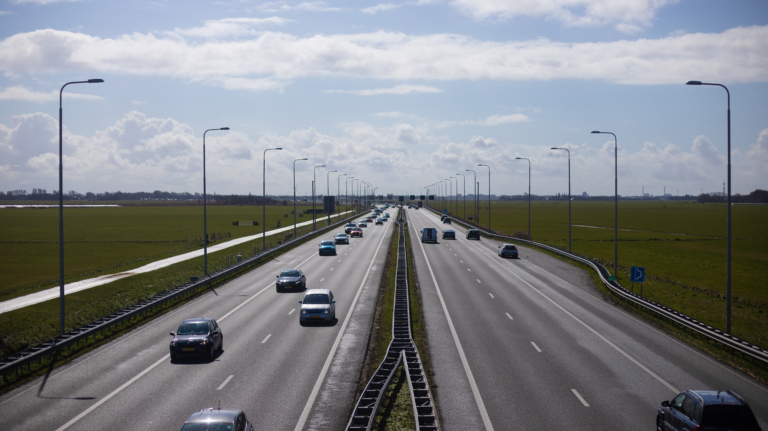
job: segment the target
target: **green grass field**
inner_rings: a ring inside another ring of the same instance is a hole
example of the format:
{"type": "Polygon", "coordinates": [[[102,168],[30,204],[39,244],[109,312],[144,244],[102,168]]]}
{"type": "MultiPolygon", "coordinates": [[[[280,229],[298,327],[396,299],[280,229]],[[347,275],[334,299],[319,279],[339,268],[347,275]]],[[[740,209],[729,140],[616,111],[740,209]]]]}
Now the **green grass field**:
{"type": "MultiPolygon", "coordinates": [[[[65,268],[65,279],[67,283],[111,273],[126,271],[151,262],[202,248],[203,224],[203,207],[196,205],[137,205],[131,202],[121,202],[122,207],[92,208],[72,208],[64,210],[65,268]]],[[[4,274],[0,283],[0,302],[55,286],[59,284],[58,208],[44,209],[0,209],[0,224],[4,228],[0,242],[0,273],[4,274]]],[[[209,235],[216,233],[230,234],[233,239],[262,232],[262,206],[228,206],[210,205],[207,209],[207,230],[209,235]],[[233,226],[232,221],[256,220],[260,226],[233,226]]],[[[283,227],[293,224],[292,205],[286,206],[269,206],[266,210],[267,230],[274,229],[279,221],[283,227]]],[[[273,242],[285,239],[285,233],[266,239],[273,242]]],[[[299,223],[311,220],[311,214],[296,219],[299,223]]],[[[209,246],[220,244],[223,240],[209,242],[209,246]]],[[[326,217],[318,216],[323,223],[319,226],[325,226],[326,217]]],[[[307,210],[308,206],[297,206],[297,210],[307,210]]]]}
{"type": "MultiPolygon", "coordinates": [[[[619,280],[624,287],[631,288],[629,273],[631,266],[645,266],[646,282],[643,286],[643,295],[724,330],[726,323],[726,204],[705,204],[675,201],[619,201],[618,220],[618,252],[619,280]]],[[[764,278],[768,271],[768,205],[733,205],[732,210],[732,334],[765,347],[768,343],[768,292],[764,278]]],[[[572,252],[602,262],[613,274],[614,252],[614,202],[572,201],[572,252]]],[[[568,250],[568,201],[532,201],[531,206],[531,239],[568,250]]],[[[511,235],[516,231],[528,232],[528,202],[492,202],[491,226],[496,233],[511,235]]],[[[487,202],[481,202],[480,226],[488,226],[487,202]]],[[[463,207],[460,201],[457,215],[463,216],[463,207]]],[[[634,289],[639,293],[640,286],[636,282],[634,289]]]]}

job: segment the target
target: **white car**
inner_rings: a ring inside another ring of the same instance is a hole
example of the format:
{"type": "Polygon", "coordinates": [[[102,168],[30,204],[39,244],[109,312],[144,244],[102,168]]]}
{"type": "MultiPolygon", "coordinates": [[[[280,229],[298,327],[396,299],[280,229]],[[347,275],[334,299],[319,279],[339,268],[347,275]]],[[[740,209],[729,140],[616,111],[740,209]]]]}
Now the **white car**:
{"type": "Polygon", "coordinates": [[[320,321],[333,322],[335,318],[335,302],[332,292],[328,289],[310,289],[306,291],[303,300],[298,302],[302,305],[299,313],[300,321],[300,325],[312,321],[320,321]]]}

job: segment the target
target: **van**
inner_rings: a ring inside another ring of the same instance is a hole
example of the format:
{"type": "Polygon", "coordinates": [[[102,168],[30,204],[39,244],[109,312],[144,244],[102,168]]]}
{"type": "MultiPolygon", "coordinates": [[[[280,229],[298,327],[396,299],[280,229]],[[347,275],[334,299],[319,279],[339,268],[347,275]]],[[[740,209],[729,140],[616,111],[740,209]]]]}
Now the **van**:
{"type": "Polygon", "coordinates": [[[437,242],[437,230],[434,228],[424,228],[422,231],[422,236],[421,241],[424,242],[437,242]]]}

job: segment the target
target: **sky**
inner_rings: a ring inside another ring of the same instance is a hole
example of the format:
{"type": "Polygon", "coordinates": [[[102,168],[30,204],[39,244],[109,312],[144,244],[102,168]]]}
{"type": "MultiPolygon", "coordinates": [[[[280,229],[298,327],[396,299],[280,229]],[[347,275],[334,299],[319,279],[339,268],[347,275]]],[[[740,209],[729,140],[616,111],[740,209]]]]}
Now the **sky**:
{"type": "Polygon", "coordinates": [[[768,2],[759,0],[419,0],[383,3],[360,1],[198,1],[13,0],[0,2],[0,191],[58,188],[58,95],[64,83],[99,78],[105,83],[68,85],[63,92],[64,190],[81,192],[148,191],[203,192],[203,134],[207,129],[230,128],[205,134],[205,168],[208,193],[229,194],[292,194],[294,165],[297,195],[309,194],[314,173],[320,194],[366,182],[378,193],[421,194],[426,186],[447,179],[454,191],[471,193],[474,179],[487,194],[489,169],[492,195],[520,195],[528,190],[529,161],[532,194],[568,193],[568,153],[551,147],[569,149],[572,194],[612,195],[614,191],[614,136],[589,133],[595,130],[615,133],[618,143],[618,190],[621,195],[695,194],[721,191],[726,180],[728,94],[719,86],[685,86],[689,80],[723,84],[730,90],[732,193],[768,188],[768,2]],[[263,181],[265,149],[283,148],[266,152],[266,185],[263,181]]]}

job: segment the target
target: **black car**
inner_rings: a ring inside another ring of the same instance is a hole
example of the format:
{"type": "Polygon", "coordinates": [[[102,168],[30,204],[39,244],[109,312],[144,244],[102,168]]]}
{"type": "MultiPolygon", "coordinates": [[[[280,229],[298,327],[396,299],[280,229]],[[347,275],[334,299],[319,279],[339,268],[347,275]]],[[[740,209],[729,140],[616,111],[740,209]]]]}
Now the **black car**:
{"type": "Polygon", "coordinates": [[[242,410],[219,409],[209,408],[192,414],[185,422],[181,431],[253,431],[253,427],[242,410]]]}
{"type": "Polygon", "coordinates": [[[446,216],[447,217],[444,217],[442,221],[443,221],[443,224],[452,224],[451,218],[446,216]]]}
{"type": "Polygon", "coordinates": [[[688,390],[679,394],[670,401],[663,401],[657,413],[656,425],[657,431],[697,430],[701,429],[716,431],[759,431],[760,427],[753,413],[747,403],[738,395],[731,391],[688,390]]]}
{"type": "Polygon", "coordinates": [[[220,353],[223,349],[223,332],[214,319],[207,318],[185,319],[178,329],[176,333],[172,332],[169,334],[174,337],[170,343],[170,351],[171,361],[176,361],[179,357],[188,356],[206,356],[212,360],[217,349],[220,353]]]}
{"type": "Polygon", "coordinates": [[[480,240],[480,231],[476,229],[470,229],[467,231],[466,238],[469,239],[475,239],[480,240]]]}
{"type": "Polygon", "coordinates": [[[306,278],[302,271],[298,269],[286,269],[277,276],[276,287],[277,292],[288,290],[302,290],[306,289],[306,278]]]}
{"type": "Polygon", "coordinates": [[[455,231],[451,229],[447,229],[443,231],[442,236],[443,239],[456,239],[455,235],[455,231]]]}

